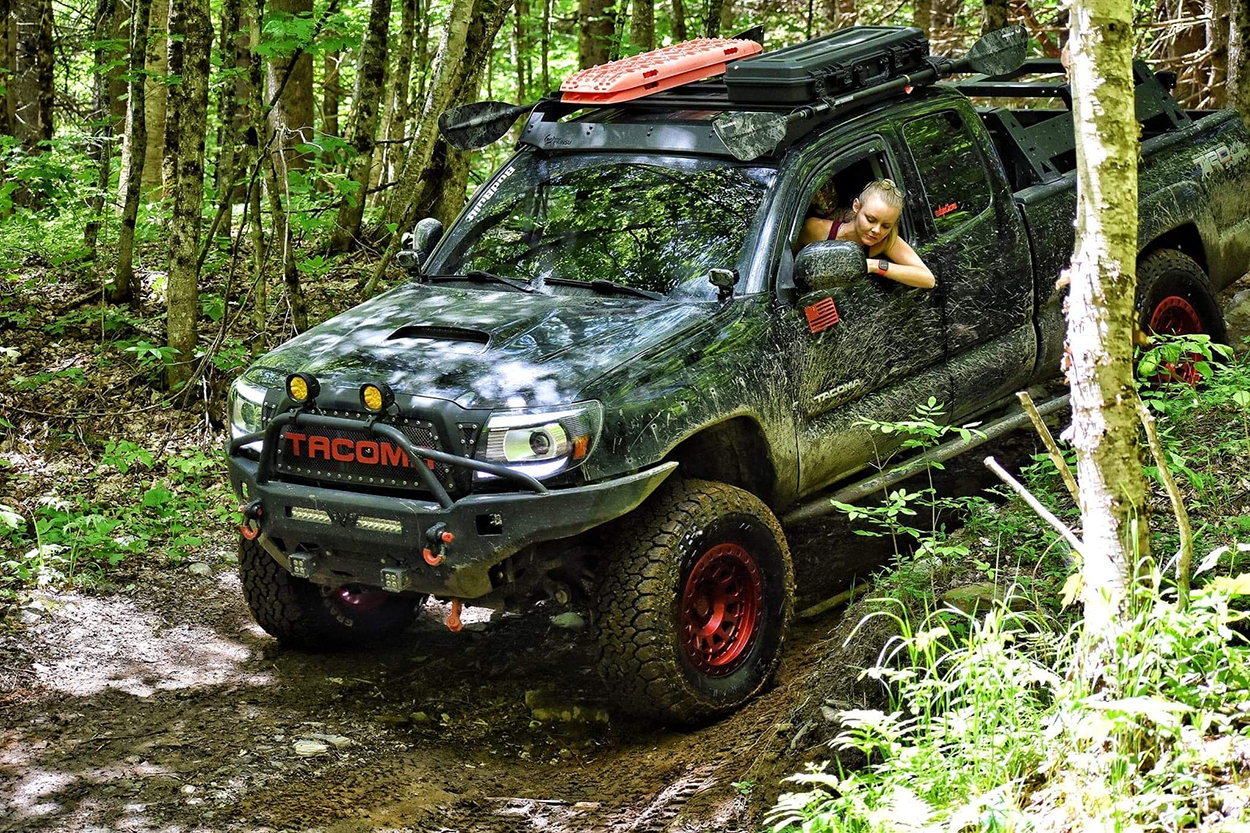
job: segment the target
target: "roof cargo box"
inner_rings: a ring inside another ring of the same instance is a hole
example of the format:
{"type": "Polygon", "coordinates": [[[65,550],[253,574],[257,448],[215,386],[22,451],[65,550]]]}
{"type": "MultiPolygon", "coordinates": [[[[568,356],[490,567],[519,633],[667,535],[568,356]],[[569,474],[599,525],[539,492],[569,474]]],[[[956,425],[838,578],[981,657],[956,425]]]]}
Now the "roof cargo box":
{"type": "Polygon", "coordinates": [[[741,103],[809,103],[823,97],[835,97],[872,86],[925,67],[929,49],[927,39],[920,28],[863,26],[847,28],[809,41],[728,64],[725,73],[725,81],[730,101],[741,103]]]}

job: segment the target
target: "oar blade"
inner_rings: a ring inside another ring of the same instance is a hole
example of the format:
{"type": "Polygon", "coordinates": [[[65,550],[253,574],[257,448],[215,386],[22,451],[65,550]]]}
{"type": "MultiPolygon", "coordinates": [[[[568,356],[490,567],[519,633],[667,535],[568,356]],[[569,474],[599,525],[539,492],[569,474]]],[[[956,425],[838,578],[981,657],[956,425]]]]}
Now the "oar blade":
{"type": "Polygon", "coordinates": [[[787,116],[775,113],[747,112],[725,112],[713,119],[713,130],[733,156],[741,161],[750,161],[772,151],[784,140],[789,120],[787,116]]]}
{"type": "Polygon", "coordinates": [[[439,130],[447,142],[457,149],[470,150],[484,147],[496,141],[507,133],[518,117],[529,110],[533,106],[515,105],[498,101],[481,101],[450,109],[439,116],[439,130]]]}
{"type": "Polygon", "coordinates": [[[990,76],[1003,75],[1013,72],[1023,65],[1027,54],[1028,36],[1026,30],[1020,26],[1010,26],[990,32],[983,36],[971,47],[964,61],[972,71],[990,76]]]}

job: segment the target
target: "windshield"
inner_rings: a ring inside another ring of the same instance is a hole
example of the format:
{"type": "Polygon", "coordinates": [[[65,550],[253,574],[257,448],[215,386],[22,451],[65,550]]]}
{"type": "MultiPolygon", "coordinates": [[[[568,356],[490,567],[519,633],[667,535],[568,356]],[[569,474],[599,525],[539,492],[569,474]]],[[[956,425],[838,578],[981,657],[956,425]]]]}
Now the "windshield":
{"type": "Polygon", "coordinates": [[[582,157],[541,158],[528,152],[516,158],[453,228],[439,261],[431,265],[433,272],[462,274],[474,270],[539,283],[553,278],[581,282],[604,280],[667,295],[682,294],[702,298],[716,295],[705,279],[710,268],[746,268],[744,248],[765,193],[776,173],[773,169],[741,167],[711,160],[659,159],[616,161],[582,157]]]}

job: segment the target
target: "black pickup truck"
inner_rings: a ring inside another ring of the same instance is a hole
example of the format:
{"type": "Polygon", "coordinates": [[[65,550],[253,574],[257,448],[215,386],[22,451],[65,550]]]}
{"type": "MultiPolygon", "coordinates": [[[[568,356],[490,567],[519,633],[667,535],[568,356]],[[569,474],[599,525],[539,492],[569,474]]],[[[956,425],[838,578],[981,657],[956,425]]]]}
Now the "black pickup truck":
{"type": "MultiPolygon", "coordinates": [[[[742,105],[725,83],[699,82],[617,105],[589,108],[544,98],[524,123],[515,155],[481,187],[446,233],[431,219],[418,224],[407,259],[413,279],[308,331],[255,361],[230,389],[229,477],[244,506],[240,562],[245,594],[258,623],[284,643],[314,648],[398,634],[429,595],[460,602],[511,610],[548,599],[589,609],[603,678],[622,708],[678,724],[707,720],[737,707],[763,687],[777,664],[794,601],[792,561],[777,514],[870,463],[875,442],[856,421],[901,419],[930,396],[947,405],[947,419],[960,422],[999,406],[1013,392],[1058,373],[1065,335],[1058,278],[1073,250],[1075,199],[1073,127],[1057,62],[1031,61],[1011,76],[925,85],[864,103],[799,113],[773,147],[747,162],[734,156],[711,123],[721,115],[753,110],[792,111],[796,104],[742,105]],[[846,205],[868,181],[891,177],[907,191],[900,228],[937,277],[935,290],[912,289],[866,272],[862,249],[834,241],[798,248],[798,235],[814,193],[833,187],[846,205]],[[1027,96],[1051,108],[976,106],[1027,96]]],[[[1137,107],[1141,121],[1139,306],[1142,328],[1225,336],[1216,293],[1250,266],[1250,147],[1237,112],[1182,112],[1157,76],[1137,65],[1137,107]]]]}

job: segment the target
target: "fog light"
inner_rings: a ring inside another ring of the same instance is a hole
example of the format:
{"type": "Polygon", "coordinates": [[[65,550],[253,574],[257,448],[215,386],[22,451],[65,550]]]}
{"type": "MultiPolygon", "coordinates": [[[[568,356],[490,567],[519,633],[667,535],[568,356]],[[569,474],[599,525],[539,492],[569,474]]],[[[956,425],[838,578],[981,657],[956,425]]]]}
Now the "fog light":
{"type": "Polygon", "coordinates": [[[363,408],[370,413],[378,414],[386,410],[394,401],[394,394],[388,385],[367,383],[360,388],[360,400],[363,408]]]}
{"type": "Polygon", "coordinates": [[[288,396],[295,402],[302,403],[315,399],[319,392],[319,384],[315,378],[309,374],[297,373],[287,377],[286,388],[288,396]]]}

